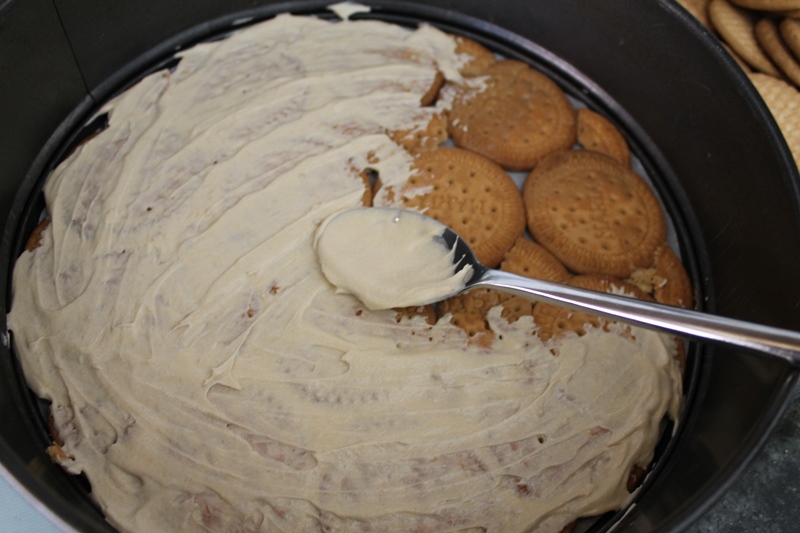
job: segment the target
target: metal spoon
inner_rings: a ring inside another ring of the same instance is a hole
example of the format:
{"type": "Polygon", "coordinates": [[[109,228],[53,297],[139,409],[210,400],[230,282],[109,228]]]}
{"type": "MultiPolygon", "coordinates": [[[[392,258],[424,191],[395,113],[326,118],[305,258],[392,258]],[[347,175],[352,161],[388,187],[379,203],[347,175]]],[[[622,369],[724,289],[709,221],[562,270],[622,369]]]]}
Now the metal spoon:
{"type": "Polygon", "coordinates": [[[474,273],[468,281],[464,290],[481,287],[494,289],[531,299],[647,328],[675,333],[684,337],[742,347],[782,359],[794,367],[800,367],[800,333],[782,329],[631,298],[573,287],[558,283],[529,278],[485,267],[476,258],[470,247],[451,228],[446,228],[442,237],[449,249],[455,248],[454,262],[458,271],[468,265],[472,266],[474,273]]]}

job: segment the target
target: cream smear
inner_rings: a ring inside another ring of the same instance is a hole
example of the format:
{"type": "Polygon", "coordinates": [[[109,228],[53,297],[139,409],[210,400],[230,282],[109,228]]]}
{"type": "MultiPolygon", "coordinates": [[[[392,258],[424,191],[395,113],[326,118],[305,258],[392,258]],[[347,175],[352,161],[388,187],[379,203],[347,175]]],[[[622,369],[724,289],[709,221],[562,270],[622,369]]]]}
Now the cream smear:
{"type": "Polygon", "coordinates": [[[333,215],[322,224],[316,234],[315,245],[323,274],[337,288],[337,292],[356,295],[369,309],[378,310],[399,307],[421,306],[438,301],[462,291],[473,271],[471,265],[456,271],[454,248],[448,247],[442,238],[445,226],[433,219],[413,211],[384,208],[356,208],[333,215]]]}
{"type": "Polygon", "coordinates": [[[353,15],[360,13],[366,13],[370,12],[370,8],[364,5],[352,2],[342,2],[328,6],[328,9],[336,14],[340,19],[345,20],[349,19],[353,15]]]}
{"type": "Polygon", "coordinates": [[[649,464],[664,413],[676,417],[681,400],[681,380],[666,337],[641,330],[627,336],[596,330],[546,346],[535,336],[530,318],[508,325],[494,308],[488,318],[497,336],[490,350],[469,345],[465,334],[445,317],[432,327],[420,317],[399,319],[392,310],[371,311],[352,295],[337,293],[323,275],[312,243],[319,224],[335,213],[362,205],[365,169],[377,171],[383,183],[405,183],[413,160],[386,133],[414,129],[439,108],[418,105],[439,71],[458,84],[459,57],[452,38],[427,25],[414,31],[374,21],[329,22],[285,15],[184,52],[174,71],[152,74],[105,105],[109,128],[79,147],[49,178],[43,190],[52,220],[37,250],[23,253],[16,263],[9,325],[26,378],[37,395],[51,401],[54,425],[63,444],[62,467],[88,477],[94,498],[109,521],[121,531],[558,531],[575,517],[596,515],[621,506],[630,498],[624,486],[631,466],[649,464]]]}

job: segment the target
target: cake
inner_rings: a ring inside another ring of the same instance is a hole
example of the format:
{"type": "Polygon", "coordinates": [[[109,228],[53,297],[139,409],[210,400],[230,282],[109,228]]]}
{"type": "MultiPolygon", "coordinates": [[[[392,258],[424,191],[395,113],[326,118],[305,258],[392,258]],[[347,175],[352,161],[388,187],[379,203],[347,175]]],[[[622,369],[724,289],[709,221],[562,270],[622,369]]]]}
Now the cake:
{"type": "Polygon", "coordinates": [[[377,174],[384,185],[397,187],[411,176],[415,155],[396,141],[396,132],[425,132],[451,105],[445,91],[427,105],[421,104],[431,88],[442,82],[480,85],[480,76],[466,80],[460,70],[471,58],[456,51],[456,39],[428,25],[410,29],[371,20],[331,22],[310,17],[283,15],[182,52],[176,68],[150,75],[103,106],[109,127],[82,145],[49,176],[44,189],[49,219],[36,248],[22,253],[15,265],[9,330],[31,390],[50,403],[55,442],[52,455],[69,473],[86,475],[94,499],[110,523],[121,531],[559,531],[576,519],[619,508],[631,499],[626,484],[630,471],[649,465],[664,416],[677,419],[681,403],[680,369],[673,358],[672,338],[648,331],[620,334],[613,325],[546,342],[538,337],[531,316],[508,323],[497,306],[486,314],[495,337],[490,346],[475,345],[445,314],[432,326],[422,315],[370,310],[350,294],[337,294],[321,273],[312,243],[316,228],[331,214],[370,202],[366,174],[377,174]]]}

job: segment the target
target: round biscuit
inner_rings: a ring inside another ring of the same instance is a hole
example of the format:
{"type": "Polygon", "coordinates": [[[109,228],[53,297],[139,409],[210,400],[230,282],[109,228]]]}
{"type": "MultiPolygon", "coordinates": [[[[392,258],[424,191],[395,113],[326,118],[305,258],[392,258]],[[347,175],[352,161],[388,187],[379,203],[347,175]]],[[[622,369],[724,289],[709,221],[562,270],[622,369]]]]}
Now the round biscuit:
{"type": "MultiPolygon", "coordinates": [[[[394,93],[419,94],[419,102],[421,106],[428,106],[433,104],[438,96],[440,90],[445,82],[444,74],[438,70],[434,70],[432,76],[425,72],[418,75],[411,75],[404,77],[386,78],[382,77],[367,81],[376,89],[394,93]]],[[[386,54],[387,62],[395,63],[399,59],[402,63],[425,64],[435,68],[430,58],[423,58],[414,50],[396,50],[391,53],[386,54]]]]}
{"type": "Polygon", "coordinates": [[[450,134],[457,146],[482,154],[508,170],[529,170],[545,155],[556,150],[572,147],[577,137],[576,112],[558,85],[545,75],[531,68],[527,64],[513,60],[504,60],[493,63],[483,72],[487,78],[485,90],[476,92],[464,86],[464,90],[456,94],[450,114],[450,134]]]}
{"type": "Polygon", "coordinates": [[[740,7],[754,10],[771,11],[779,11],[800,9],[800,0],[731,0],[732,3],[740,7]]]}
{"type": "Polygon", "coordinates": [[[502,168],[483,156],[459,148],[441,147],[435,150],[419,154],[414,161],[415,172],[400,189],[379,197],[405,208],[418,210],[450,227],[470,245],[480,262],[489,267],[496,267],[517,239],[525,232],[525,212],[520,193],[514,182],[502,168]]]}
{"type": "Polygon", "coordinates": [[[496,61],[495,54],[479,43],[473,40],[463,36],[453,36],[456,43],[455,50],[457,54],[464,54],[468,56],[468,60],[459,70],[461,75],[467,77],[472,77],[481,75],[488,67],[496,61]]]}
{"type": "Polygon", "coordinates": [[[421,96],[420,103],[421,106],[428,106],[434,103],[445,81],[444,75],[438,70],[431,84],[426,93],[421,96]]]}
{"type": "Polygon", "coordinates": [[[755,36],[755,14],[733,5],[726,0],[712,0],[709,6],[709,17],[714,27],[727,44],[749,65],[758,71],[775,76],[780,76],[779,72],[761,48],[755,36]]]}
{"type": "Polygon", "coordinates": [[[758,73],[749,74],[750,79],[760,94],[776,121],[797,164],[800,164],[800,92],[794,87],[782,80],[758,73]]]}
{"type": "Polygon", "coordinates": [[[647,469],[641,467],[641,466],[633,465],[629,474],[626,486],[627,490],[631,493],[635,491],[637,487],[639,487],[643,481],[647,473],[647,469]]]}
{"type": "Polygon", "coordinates": [[[417,306],[398,308],[393,309],[395,312],[395,320],[399,323],[404,318],[409,319],[420,316],[424,318],[429,325],[434,325],[437,320],[436,307],[432,304],[421,306],[417,306]]]}
{"type": "MultiPolygon", "coordinates": [[[[467,333],[470,343],[485,346],[490,345],[494,335],[488,324],[486,317],[489,310],[498,305],[502,305],[501,317],[512,323],[524,316],[532,316],[534,304],[533,300],[490,289],[474,289],[448,299],[440,303],[437,310],[440,316],[451,313],[453,317],[451,323],[460,327],[467,333]]],[[[551,254],[539,245],[523,236],[518,239],[514,245],[506,254],[501,265],[502,270],[524,276],[559,282],[566,280],[571,276],[564,266],[551,254]]]]}
{"type": "MultiPolygon", "coordinates": [[[[511,295],[490,289],[481,288],[471,290],[444,300],[437,305],[437,311],[439,316],[451,315],[451,324],[462,329],[466,333],[469,343],[484,347],[490,347],[493,340],[494,334],[490,328],[486,318],[488,311],[492,308],[510,299],[511,295]]],[[[517,319],[509,317],[507,321],[512,322],[517,319]]],[[[532,304],[528,313],[532,313],[532,304]]]]}
{"type": "Polygon", "coordinates": [[[708,5],[711,0],[677,0],[680,5],[690,13],[702,24],[707,28],[711,28],[710,21],[708,15],[708,5]]]}
{"type": "Polygon", "coordinates": [[[674,337],[675,343],[675,350],[673,354],[673,358],[678,362],[681,372],[682,376],[684,375],[687,363],[687,352],[686,347],[683,340],[678,337],[674,337]]]}
{"type": "Polygon", "coordinates": [[[507,294],[503,294],[502,303],[502,308],[501,317],[505,319],[510,323],[514,323],[524,316],[532,316],[534,306],[535,302],[529,299],[520,296],[516,296],[507,294]]]}
{"type": "Polygon", "coordinates": [[[666,238],[666,221],[659,202],[649,187],[639,175],[606,156],[585,150],[559,152],[546,157],[528,176],[523,191],[529,229],[535,240],[556,256],[568,269],[578,273],[605,273],[625,278],[638,268],[645,268],[651,264],[654,252],[666,238]]]}
{"type": "Polygon", "coordinates": [[[734,59],[739,66],[744,72],[748,73],[752,72],[752,70],[737,53],[732,50],[727,44],[723,42],[722,45],[726,50],[730,56],[734,59]]]}
{"type": "Polygon", "coordinates": [[[506,254],[501,265],[501,270],[524,276],[557,282],[563,282],[571,277],[565,266],[552,254],[540,245],[525,237],[521,237],[506,254]]]}
{"type": "MultiPolygon", "coordinates": [[[[581,336],[585,335],[588,327],[605,328],[611,321],[600,317],[541,302],[534,306],[533,313],[534,323],[538,330],[538,334],[541,339],[546,341],[552,338],[557,338],[571,332],[581,336]]],[[[597,291],[624,295],[646,300],[652,300],[649,296],[634,286],[612,276],[595,274],[575,276],[566,282],[570,286],[597,291]]]]}
{"type": "Polygon", "coordinates": [[[693,307],[693,291],[690,279],[681,261],[666,242],[656,250],[653,267],[657,276],[664,281],[656,285],[654,289],[653,296],[657,302],[678,307],[689,308],[693,307]]]}
{"type": "Polygon", "coordinates": [[[419,110],[420,124],[417,128],[389,131],[388,133],[389,137],[408,152],[414,154],[435,149],[440,145],[447,141],[448,136],[447,131],[447,117],[446,113],[440,111],[436,111],[431,108],[422,108],[419,110]]]}
{"type": "Polygon", "coordinates": [[[693,292],[691,282],[683,265],[678,257],[665,241],[656,251],[654,255],[653,264],[648,268],[636,270],[626,281],[636,286],[644,292],[652,295],[657,302],[678,307],[689,308],[693,305],[693,292]]]}
{"type": "Polygon", "coordinates": [[[779,25],[779,30],[785,44],[792,52],[796,59],[800,59],[800,20],[793,18],[784,18],[779,25]]]}
{"type": "Polygon", "coordinates": [[[359,173],[359,176],[364,184],[365,188],[364,192],[362,196],[362,205],[365,207],[371,207],[373,202],[372,191],[372,186],[368,171],[364,170],[359,173]]]}
{"type": "Polygon", "coordinates": [[[771,19],[767,18],[763,18],[756,23],[755,29],[757,38],[760,44],[768,56],[790,81],[796,85],[800,85],[800,65],[791,52],[785,44],[780,34],[777,24],[771,19]]]}
{"type": "Polygon", "coordinates": [[[598,113],[586,108],[580,108],[577,113],[577,142],[585,149],[608,155],[624,166],[630,166],[630,152],[627,142],[617,128],[607,119],[598,113]]]}
{"type": "Polygon", "coordinates": [[[32,251],[40,247],[42,243],[42,234],[46,228],[50,225],[51,221],[50,217],[45,217],[33,230],[29,236],[24,247],[24,251],[32,251]]]}

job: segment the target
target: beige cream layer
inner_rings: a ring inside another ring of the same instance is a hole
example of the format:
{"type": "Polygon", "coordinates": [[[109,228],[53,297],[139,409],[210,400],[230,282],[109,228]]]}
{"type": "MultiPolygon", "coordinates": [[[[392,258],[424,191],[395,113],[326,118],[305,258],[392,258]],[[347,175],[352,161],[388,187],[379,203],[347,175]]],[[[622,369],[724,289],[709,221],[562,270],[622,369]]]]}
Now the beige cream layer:
{"type": "Polygon", "coordinates": [[[413,211],[400,209],[361,207],[337,213],[325,220],[317,230],[314,244],[323,274],[339,292],[354,295],[370,309],[376,310],[420,306],[440,301],[463,290],[473,273],[472,266],[468,265],[456,271],[455,248],[450,248],[442,238],[446,227],[437,221],[413,211]]]}
{"type": "Polygon", "coordinates": [[[370,311],[351,295],[337,294],[321,273],[312,244],[318,224],[333,213],[359,205],[364,188],[358,172],[374,167],[385,184],[405,181],[412,160],[384,132],[419,125],[427,112],[417,104],[439,70],[455,80],[460,62],[450,38],[428,26],[414,32],[377,22],[328,22],[284,15],[218,42],[184,52],[176,70],[150,76],[108,104],[110,128],[83,146],[51,175],[44,192],[53,219],[38,250],[24,253],[16,264],[9,326],[29,384],[38,395],[51,401],[69,472],[87,474],[94,497],[112,524],[125,531],[458,531],[484,527],[487,531],[558,530],[573,518],[619,507],[628,497],[624,484],[632,464],[648,464],[664,412],[676,416],[681,398],[679,373],[660,335],[637,331],[635,341],[598,331],[562,343],[557,358],[530,333],[530,321],[509,326],[492,313],[497,339],[491,352],[468,346],[463,333],[443,319],[434,328],[418,320],[396,322],[393,311],[370,311]]]}

